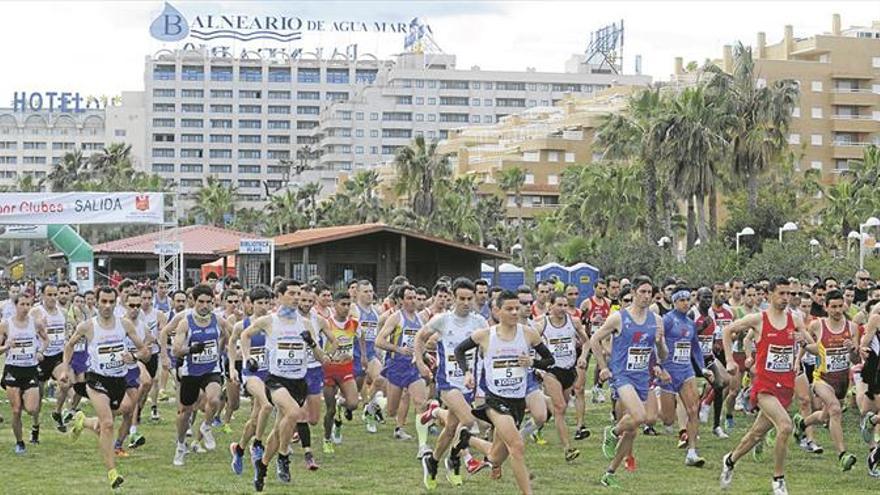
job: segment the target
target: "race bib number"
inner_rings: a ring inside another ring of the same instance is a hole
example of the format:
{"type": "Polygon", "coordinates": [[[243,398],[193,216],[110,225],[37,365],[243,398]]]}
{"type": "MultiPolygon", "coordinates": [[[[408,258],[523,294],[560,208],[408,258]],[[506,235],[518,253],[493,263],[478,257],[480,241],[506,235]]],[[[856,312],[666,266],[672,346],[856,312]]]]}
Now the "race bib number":
{"type": "Polygon", "coordinates": [[[768,346],[767,358],[765,365],[766,370],[770,372],[789,372],[793,370],[794,360],[794,350],[793,346],[788,346],[772,345],[772,344],[768,346]]]}
{"type": "Polygon", "coordinates": [[[192,362],[195,364],[202,364],[213,363],[218,360],[217,340],[209,340],[204,342],[204,348],[202,352],[192,355],[192,362]]]}
{"type": "Polygon", "coordinates": [[[126,352],[124,344],[122,342],[114,344],[97,345],[98,369],[102,371],[109,373],[117,372],[121,370],[126,366],[123,360],[123,353],[126,352]]]}
{"type": "Polygon", "coordinates": [[[519,365],[518,359],[513,359],[497,359],[493,361],[492,374],[493,383],[496,387],[503,388],[517,388],[525,381],[526,369],[519,365]]]}
{"type": "Polygon", "coordinates": [[[377,336],[378,331],[376,322],[369,321],[367,322],[361,322],[361,334],[366,341],[375,341],[377,336]]]}
{"type": "Polygon", "coordinates": [[[51,327],[46,329],[49,341],[49,346],[54,347],[63,346],[65,343],[65,332],[63,327],[51,327]]]}
{"type": "Polygon", "coordinates": [[[708,357],[712,354],[713,348],[714,337],[710,335],[699,335],[698,338],[700,346],[701,352],[703,353],[704,357],[708,357]]]}
{"type": "Polygon", "coordinates": [[[643,371],[648,369],[650,354],[651,356],[651,349],[644,347],[632,347],[628,349],[626,367],[626,371],[643,371]]]}
{"type": "Polygon", "coordinates": [[[560,337],[562,338],[550,339],[548,342],[556,359],[565,359],[569,358],[575,354],[574,343],[572,337],[560,337]]]}
{"type": "Polygon", "coordinates": [[[412,348],[414,347],[415,337],[418,329],[403,329],[402,347],[412,348]]]}
{"type": "Polygon", "coordinates": [[[301,342],[278,342],[276,356],[276,365],[281,372],[291,372],[296,371],[302,367],[304,363],[305,353],[305,345],[301,342]]]}
{"type": "Polygon", "coordinates": [[[36,352],[36,345],[34,339],[25,339],[15,340],[12,345],[11,350],[11,360],[18,362],[31,361],[35,358],[36,352]]]}
{"type": "Polygon", "coordinates": [[[347,361],[352,359],[353,343],[353,339],[349,336],[344,336],[337,339],[338,346],[333,355],[332,359],[335,361],[347,361]]]}
{"type": "Polygon", "coordinates": [[[827,372],[831,373],[845,371],[849,369],[851,364],[849,358],[849,354],[846,348],[833,348],[831,349],[826,349],[826,362],[827,372]]]}
{"type": "Polygon", "coordinates": [[[266,369],[266,358],[265,349],[262,347],[251,347],[251,356],[256,362],[259,369],[266,369]]]}
{"type": "Polygon", "coordinates": [[[691,346],[690,342],[676,342],[673,352],[672,362],[679,364],[689,363],[691,356],[691,346]]]}

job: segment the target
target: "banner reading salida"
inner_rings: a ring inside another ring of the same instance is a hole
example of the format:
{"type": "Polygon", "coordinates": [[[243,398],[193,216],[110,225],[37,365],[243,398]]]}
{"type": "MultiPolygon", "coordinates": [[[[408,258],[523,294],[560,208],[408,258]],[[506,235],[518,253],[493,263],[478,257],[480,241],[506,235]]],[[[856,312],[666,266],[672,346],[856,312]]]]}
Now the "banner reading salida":
{"type": "Polygon", "coordinates": [[[0,225],[18,224],[33,225],[64,224],[121,224],[126,223],[149,224],[161,224],[164,220],[164,193],[142,192],[123,192],[115,193],[93,192],[70,192],[66,193],[0,193],[0,225]]]}

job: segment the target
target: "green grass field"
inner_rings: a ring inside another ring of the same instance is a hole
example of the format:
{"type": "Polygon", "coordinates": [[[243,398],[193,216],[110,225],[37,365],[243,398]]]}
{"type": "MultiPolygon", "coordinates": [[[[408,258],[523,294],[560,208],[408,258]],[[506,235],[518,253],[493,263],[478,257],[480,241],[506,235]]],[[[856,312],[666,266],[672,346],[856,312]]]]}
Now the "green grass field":
{"type": "MultiPolygon", "coordinates": [[[[366,434],[358,417],[344,427],[344,442],[331,457],[320,450],[321,427],[312,433],[321,470],[312,473],[304,470],[300,448],[292,450],[292,484],[283,486],[276,480],[272,466],[264,493],[343,493],[388,494],[424,493],[415,442],[398,442],[391,439],[392,425],[382,425],[378,434],[366,434]]],[[[8,401],[1,400],[0,411],[6,420],[0,427],[0,494],[61,494],[109,492],[104,468],[98,457],[96,436],[87,432],[74,446],[52,426],[47,403],[44,407],[41,445],[29,446],[26,456],[14,456],[8,401]]],[[[162,423],[145,423],[141,429],[147,438],[147,444],[119,462],[119,472],[126,478],[122,493],[252,493],[252,468],[246,461],[244,476],[234,476],[229,467],[229,436],[216,432],[218,450],[203,455],[189,454],[184,469],[171,466],[174,449],[173,404],[166,403],[161,406],[162,423]]],[[[750,420],[740,415],[729,440],[717,440],[704,428],[700,452],[709,461],[702,470],[683,466],[684,451],[676,448],[674,436],[638,437],[635,448],[638,465],[637,473],[620,472],[621,493],[679,494],[717,493],[720,457],[738,441],[750,420]]],[[[597,482],[607,464],[600,451],[601,429],[608,421],[608,406],[588,405],[588,423],[594,435],[576,444],[581,450],[580,458],[566,465],[553,427],[546,428],[548,446],[527,445],[527,464],[535,476],[534,492],[548,494],[611,492],[597,482]]],[[[864,459],[868,447],[858,438],[857,417],[852,409],[846,413],[847,444],[860,460],[851,472],[841,473],[826,430],[819,430],[817,439],[827,452],[818,456],[805,453],[791,443],[787,477],[790,493],[870,493],[880,489],[880,481],[867,477],[864,459]]],[[[738,463],[732,493],[769,493],[772,459],[757,464],[748,455],[738,463]]],[[[511,494],[517,491],[508,465],[500,482],[489,479],[487,470],[465,480],[465,486],[457,490],[446,483],[441,468],[437,493],[472,493],[511,494]]],[[[233,425],[237,435],[247,414],[240,410],[233,425]]],[[[30,419],[25,417],[25,435],[29,432],[30,419]]]]}

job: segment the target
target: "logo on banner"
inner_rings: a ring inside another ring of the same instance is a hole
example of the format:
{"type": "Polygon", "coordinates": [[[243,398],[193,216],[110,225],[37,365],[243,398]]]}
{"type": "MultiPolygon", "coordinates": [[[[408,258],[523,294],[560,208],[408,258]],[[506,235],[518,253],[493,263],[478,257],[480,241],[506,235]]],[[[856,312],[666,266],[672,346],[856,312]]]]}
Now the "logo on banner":
{"type": "Polygon", "coordinates": [[[149,211],[150,207],[149,195],[139,195],[135,197],[135,206],[137,210],[144,211],[149,211]]]}

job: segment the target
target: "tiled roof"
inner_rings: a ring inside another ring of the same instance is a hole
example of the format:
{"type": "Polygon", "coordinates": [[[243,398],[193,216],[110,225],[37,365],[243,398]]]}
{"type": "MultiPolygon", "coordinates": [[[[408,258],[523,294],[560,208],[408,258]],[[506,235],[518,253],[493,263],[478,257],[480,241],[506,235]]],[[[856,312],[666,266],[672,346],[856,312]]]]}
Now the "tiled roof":
{"type": "MultiPolygon", "coordinates": [[[[354,237],[386,231],[439,244],[482,254],[488,258],[496,257],[500,259],[508,258],[502,253],[486,249],[479,246],[453,241],[387,225],[382,223],[371,223],[367,224],[338,226],[299,230],[293,233],[274,237],[276,250],[287,249],[294,249],[354,237]]],[[[230,243],[218,252],[227,253],[237,251],[237,245],[230,243]]]]}
{"type": "Polygon", "coordinates": [[[108,242],[93,246],[94,254],[153,254],[157,242],[181,241],[183,245],[184,255],[214,255],[220,249],[233,245],[237,245],[240,239],[257,237],[254,235],[207,225],[194,225],[165,230],[108,242]]]}

